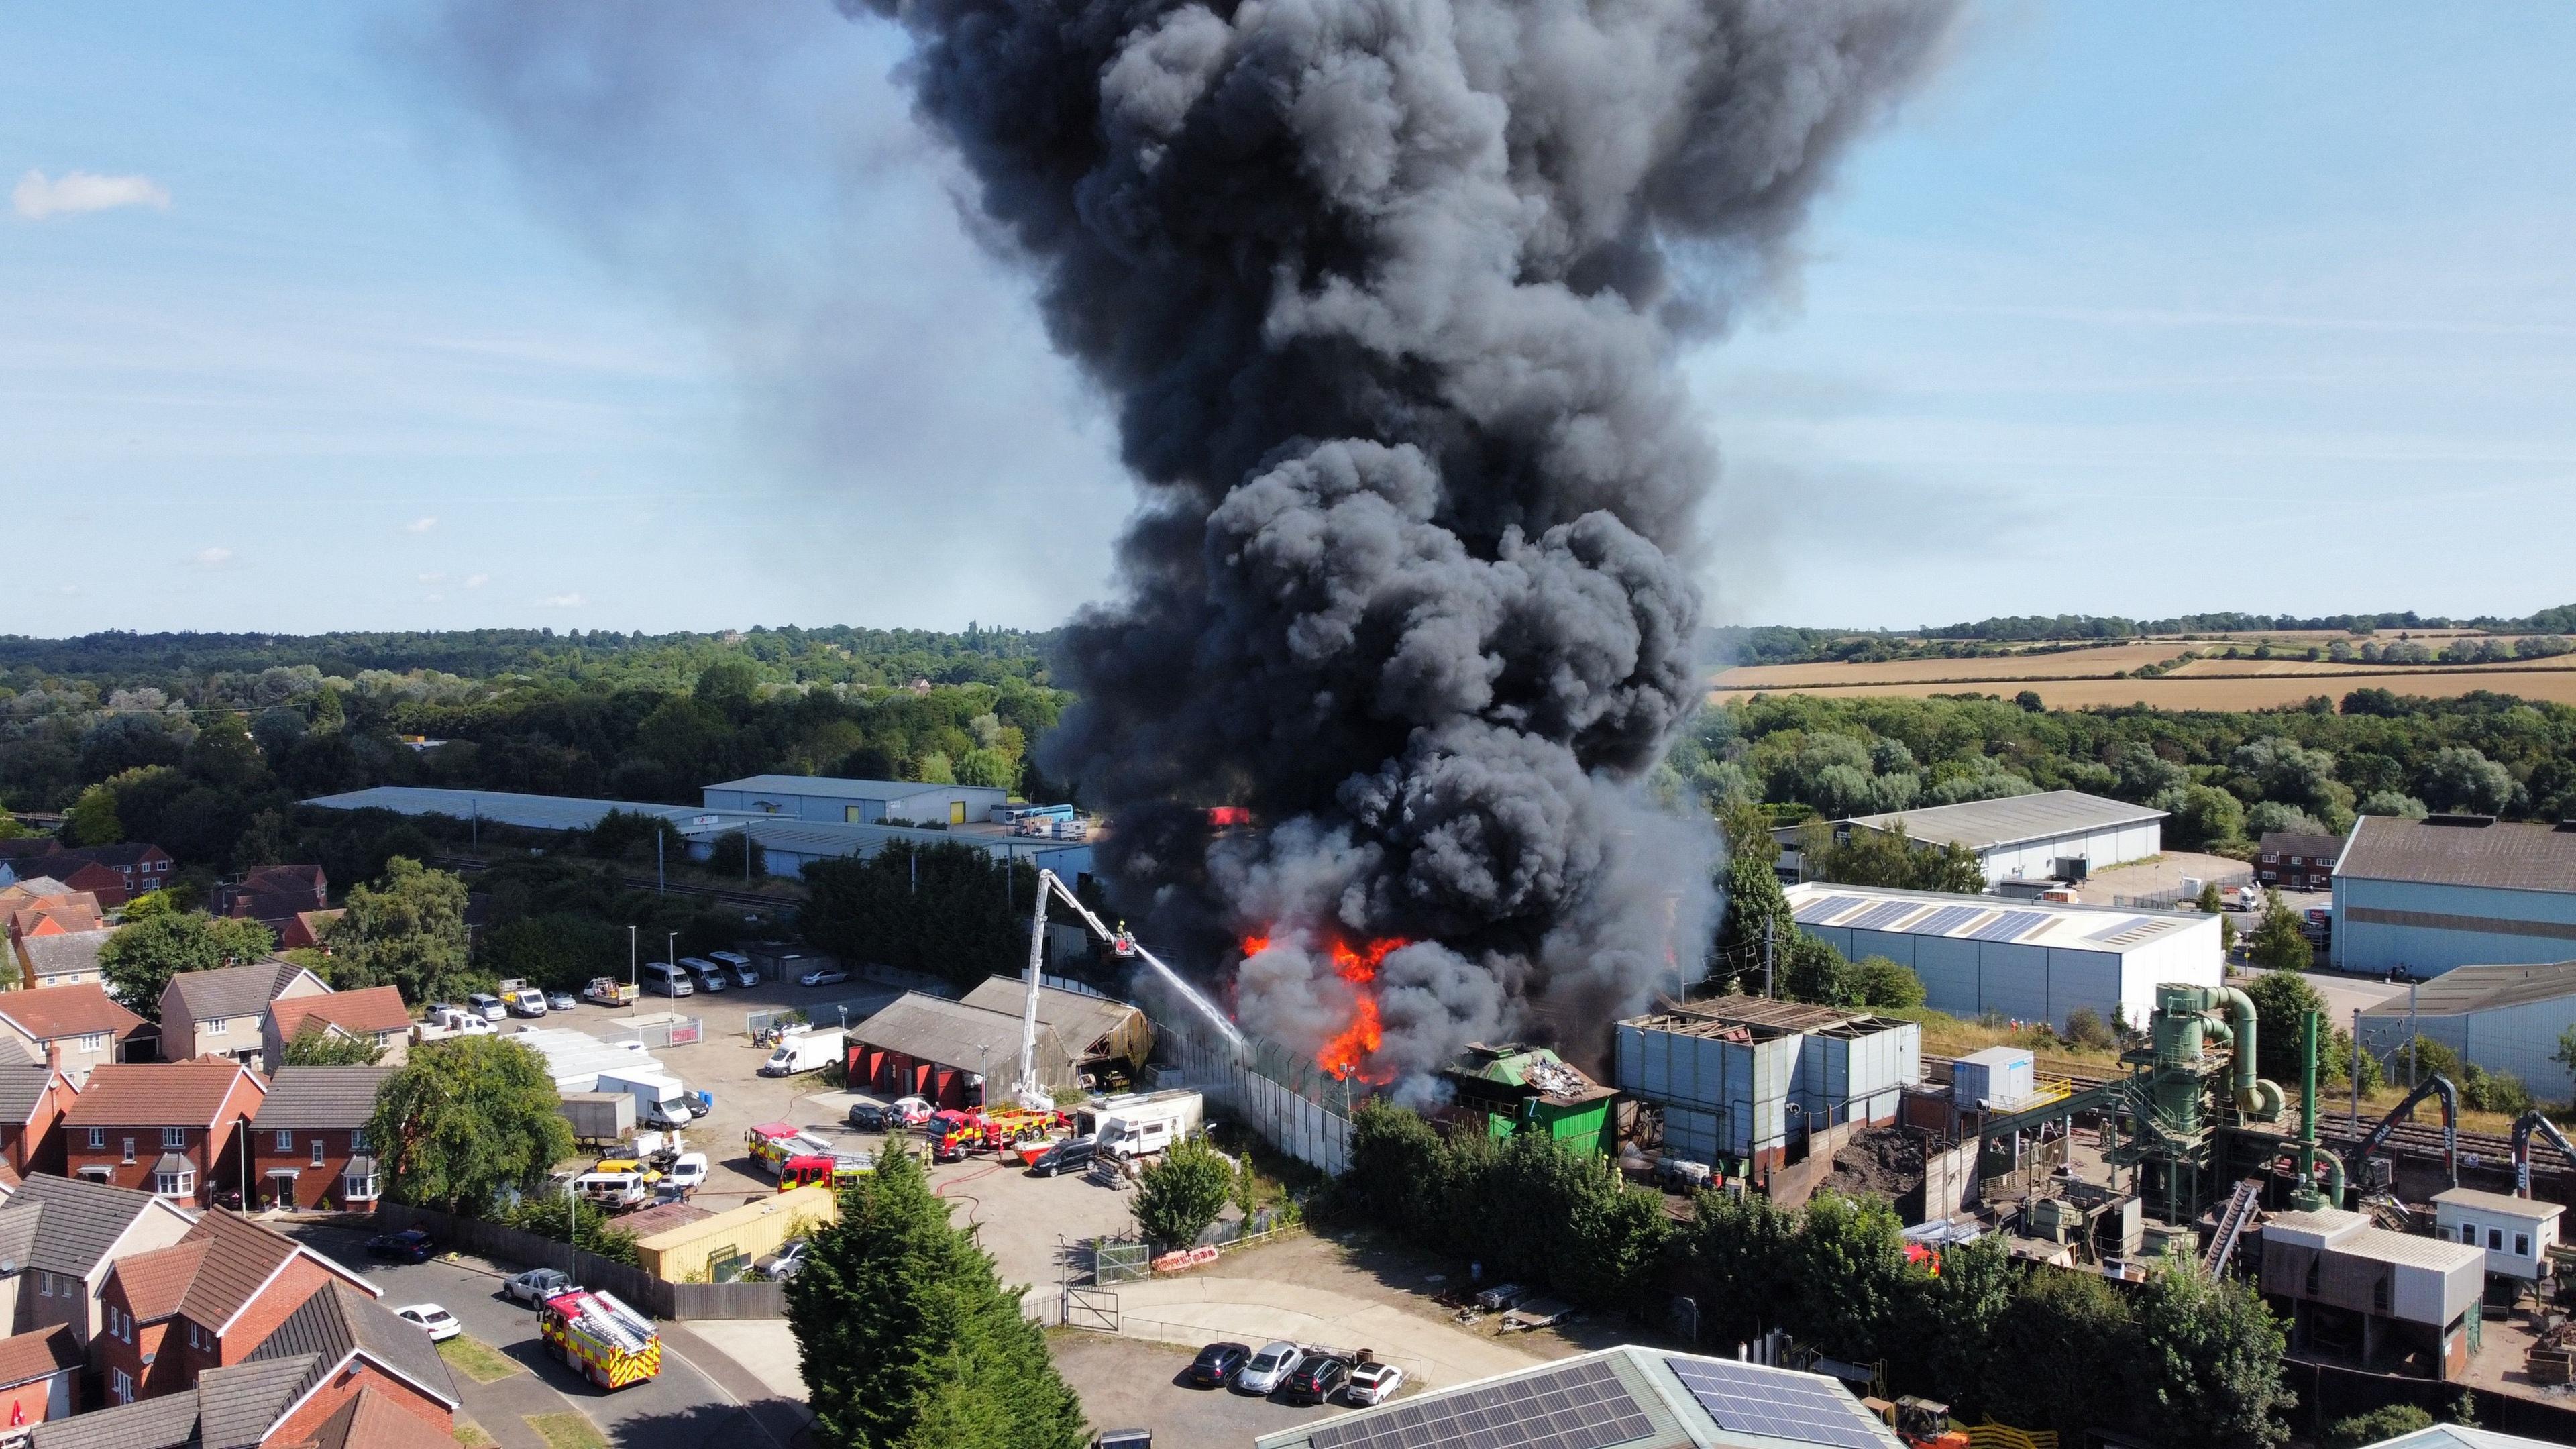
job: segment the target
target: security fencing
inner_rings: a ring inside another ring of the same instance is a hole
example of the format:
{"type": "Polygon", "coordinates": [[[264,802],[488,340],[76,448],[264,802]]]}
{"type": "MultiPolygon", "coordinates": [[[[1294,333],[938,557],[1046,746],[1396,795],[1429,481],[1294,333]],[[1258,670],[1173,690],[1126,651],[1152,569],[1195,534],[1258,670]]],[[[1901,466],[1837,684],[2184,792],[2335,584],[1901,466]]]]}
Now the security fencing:
{"type": "Polygon", "coordinates": [[[664,1018],[612,1022],[601,1027],[598,1033],[602,1039],[615,1043],[635,1041],[648,1050],[694,1044],[703,1040],[703,1018],[673,1016],[664,1018]]]}
{"type": "Polygon", "coordinates": [[[2147,909],[2175,909],[2195,904],[2201,888],[2214,886],[2222,891],[2251,884],[2254,878],[2249,870],[2204,878],[2201,887],[2187,892],[2180,888],[2141,895],[2114,895],[2113,905],[2118,908],[2147,909]]]}
{"type": "Polygon", "coordinates": [[[1333,1175],[1348,1169],[1351,1112],[1369,1090],[1323,1071],[1308,1057],[1256,1036],[1238,1047],[1201,1022],[1180,1018],[1158,1022],[1164,1050],[1179,1072],[1158,1072],[1157,1087],[1189,1085],[1276,1149],[1333,1175]]]}

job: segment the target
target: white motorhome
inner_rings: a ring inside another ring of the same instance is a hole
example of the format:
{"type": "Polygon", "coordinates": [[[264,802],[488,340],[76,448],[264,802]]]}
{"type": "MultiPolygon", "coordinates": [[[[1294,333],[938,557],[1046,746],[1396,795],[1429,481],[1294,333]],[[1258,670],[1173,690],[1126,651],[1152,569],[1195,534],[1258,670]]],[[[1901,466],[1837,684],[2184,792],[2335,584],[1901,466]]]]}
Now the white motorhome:
{"type": "Polygon", "coordinates": [[[781,1037],[771,1057],[757,1071],[764,1076],[788,1076],[821,1069],[841,1056],[845,1039],[844,1029],[833,1028],[821,1030],[809,1029],[793,1032],[781,1037]]]}
{"type": "Polygon", "coordinates": [[[1096,1099],[1076,1112],[1076,1136],[1096,1136],[1098,1153],[1121,1157],[1136,1157],[1158,1152],[1202,1129],[1205,1121],[1204,1097],[1198,1092],[1184,1089],[1142,1094],[1124,1094],[1096,1099]]]}

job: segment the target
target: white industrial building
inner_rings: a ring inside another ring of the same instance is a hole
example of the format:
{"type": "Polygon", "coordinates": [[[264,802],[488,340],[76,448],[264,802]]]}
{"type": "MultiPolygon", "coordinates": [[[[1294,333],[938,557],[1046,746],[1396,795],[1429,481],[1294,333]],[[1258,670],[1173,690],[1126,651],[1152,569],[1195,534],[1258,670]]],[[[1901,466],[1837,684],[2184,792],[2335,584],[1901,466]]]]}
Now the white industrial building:
{"type": "Polygon", "coordinates": [[[2576,1094],[2576,1079],[2555,1057],[2560,1035],[2576,1023],[2576,959],[2543,965],[2503,964],[2458,967],[2366,1009],[2359,1020],[2359,1040],[2376,1055],[2386,1060],[2417,1033],[2448,1048],[2489,1072],[2511,1072],[2544,1101],[2563,1101],[2576,1094]]]}
{"type": "Polygon", "coordinates": [[[1008,800],[1007,789],[969,785],[776,775],[760,775],[702,787],[704,806],[711,811],[787,817],[809,822],[942,826],[987,823],[1008,800]]]}
{"type": "MultiPolygon", "coordinates": [[[[1838,844],[1857,831],[1892,832],[1901,826],[1909,839],[1934,846],[1961,845],[1977,858],[1990,884],[2019,880],[2072,879],[2117,864],[2160,854],[2164,811],[2073,791],[2062,790],[1863,816],[1833,822],[1831,827],[1838,844]]],[[[1781,864],[1785,875],[1795,871],[1802,827],[1783,827],[1773,833],[1784,849],[1781,864]]]]}
{"type": "Polygon", "coordinates": [[[1000,860],[1021,861],[1052,871],[1069,882],[1092,870],[1091,846],[1015,834],[999,828],[943,830],[895,825],[820,823],[794,818],[747,817],[739,814],[709,814],[681,827],[694,859],[708,858],[715,837],[739,829],[762,847],[766,868],[772,875],[793,876],[815,860],[870,857],[890,844],[907,843],[917,846],[964,845],[1000,860]]]}
{"type": "Polygon", "coordinates": [[[305,806],[347,810],[381,809],[408,816],[439,816],[540,830],[567,831],[592,829],[611,811],[658,817],[680,826],[705,813],[701,807],[481,790],[394,786],[379,786],[303,800],[305,806]]]}
{"type": "Polygon", "coordinates": [[[1730,1161],[1765,1170],[1785,1160],[1789,1146],[1809,1133],[1848,1123],[1882,1123],[1895,1119],[1903,1090],[1921,1076],[1920,1027],[1914,1023],[1820,1006],[1743,996],[1723,996],[1620,1022],[1614,1034],[1614,1069],[1619,1089],[1662,1109],[1665,1149],[1676,1156],[1713,1163],[1730,1161]]]}
{"type": "Polygon", "coordinates": [[[2483,816],[2436,816],[2421,821],[2367,815],[2356,822],[2334,870],[2331,954],[2338,969],[2375,974],[2400,967],[2417,976],[2436,975],[2464,966],[2498,963],[2550,963],[2576,956],[2576,825],[2511,824],[2483,816]]]}
{"type": "Polygon", "coordinates": [[[2105,1022],[2143,1028],[2152,1012],[2155,987],[2166,982],[2219,987],[2224,971],[2219,917],[2195,912],[2148,911],[1806,882],[1786,890],[1798,928],[1835,946],[1851,959],[1882,955],[1913,970],[1924,984],[1929,1008],[1969,1019],[1990,1013],[2062,1028],[2077,1008],[2092,1008],[2105,1022]]]}

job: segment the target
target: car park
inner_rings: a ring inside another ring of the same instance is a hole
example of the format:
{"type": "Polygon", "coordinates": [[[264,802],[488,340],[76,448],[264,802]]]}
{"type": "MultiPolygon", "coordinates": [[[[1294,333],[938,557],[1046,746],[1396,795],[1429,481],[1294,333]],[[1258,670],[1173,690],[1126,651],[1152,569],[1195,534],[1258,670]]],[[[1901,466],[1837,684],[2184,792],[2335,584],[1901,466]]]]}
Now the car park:
{"type": "Polygon", "coordinates": [[[798,978],[800,985],[808,988],[845,983],[850,979],[847,971],[837,967],[828,967],[807,971],[798,978]]]}
{"type": "Polygon", "coordinates": [[[1096,1138],[1086,1136],[1063,1139],[1050,1146],[1030,1164],[1030,1172],[1035,1176],[1050,1177],[1071,1171],[1087,1170],[1095,1156],[1096,1138]]]}
{"type": "Polygon", "coordinates": [[[534,1268],[504,1279],[504,1293],[512,1301],[533,1305],[572,1290],[577,1286],[564,1271],[548,1268],[534,1268]]]}
{"type": "Polygon", "coordinates": [[[1240,1392],[1266,1395],[1276,1390],[1297,1368],[1304,1358],[1303,1352],[1296,1344],[1276,1340],[1266,1345],[1251,1357],[1235,1376],[1231,1387],[1240,1392]]]}
{"type": "Polygon", "coordinates": [[[1404,1370],[1394,1365],[1381,1362],[1371,1362],[1358,1365],[1352,1370],[1344,1395],[1347,1402],[1355,1406],[1371,1406],[1385,1402],[1398,1392],[1405,1379],[1404,1370]]]}
{"type": "Polygon", "coordinates": [[[371,1256],[404,1262],[417,1263],[424,1262],[434,1255],[434,1247],[428,1234],[420,1229],[414,1228],[375,1236],[367,1240],[366,1249],[371,1256]]]}
{"type": "Polygon", "coordinates": [[[1303,1358],[1296,1368],[1285,1376],[1277,1392],[1283,1401],[1295,1404],[1323,1404],[1344,1387],[1349,1377],[1350,1367],[1348,1360],[1328,1354],[1303,1358]]]}
{"type": "Polygon", "coordinates": [[[422,1328],[434,1343],[457,1337],[462,1331],[461,1324],[440,1305],[423,1303],[406,1306],[396,1310],[397,1316],[422,1328]]]}
{"type": "Polygon", "coordinates": [[[578,998],[570,992],[555,991],[546,993],[545,1001],[550,1011],[570,1011],[578,1005],[578,998]]]}
{"type": "Polygon", "coordinates": [[[1189,1383],[1208,1388],[1225,1387],[1252,1355],[1248,1345],[1232,1342],[1210,1343],[1201,1349],[1186,1372],[1189,1383]]]}

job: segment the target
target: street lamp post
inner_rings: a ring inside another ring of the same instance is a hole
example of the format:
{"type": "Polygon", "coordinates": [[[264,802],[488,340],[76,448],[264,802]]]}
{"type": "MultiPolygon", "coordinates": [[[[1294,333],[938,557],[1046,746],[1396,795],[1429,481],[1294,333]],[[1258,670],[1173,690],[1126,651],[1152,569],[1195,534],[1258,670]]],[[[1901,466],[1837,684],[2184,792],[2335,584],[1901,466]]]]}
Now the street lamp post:
{"type": "Polygon", "coordinates": [[[631,923],[629,927],[630,941],[630,987],[640,989],[638,985],[637,927],[631,923]]]}

